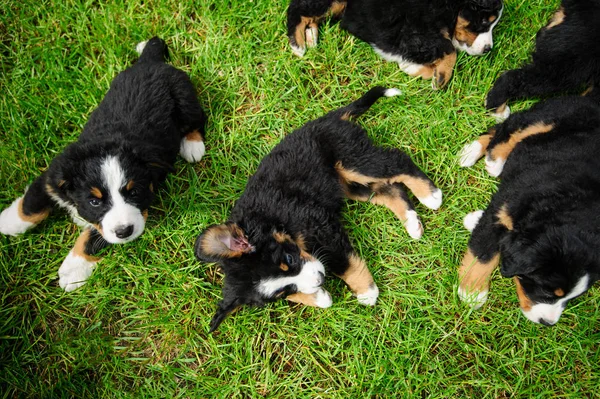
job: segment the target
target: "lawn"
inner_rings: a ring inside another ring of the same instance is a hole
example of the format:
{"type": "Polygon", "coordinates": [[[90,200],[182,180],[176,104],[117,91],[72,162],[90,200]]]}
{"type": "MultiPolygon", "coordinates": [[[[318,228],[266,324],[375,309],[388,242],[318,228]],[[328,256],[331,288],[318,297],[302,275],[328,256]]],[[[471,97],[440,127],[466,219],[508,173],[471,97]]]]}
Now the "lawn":
{"type": "MultiPolygon", "coordinates": [[[[134,243],[110,247],[86,286],[67,294],[58,287],[57,270],[79,233],[63,211],[56,211],[38,227],[19,237],[0,236],[0,397],[207,398],[326,398],[399,397],[438,398],[597,397],[600,393],[600,290],[598,285],[569,305],[557,326],[550,328],[528,322],[519,310],[513,282],[494,273],[488,304],[474,312],[457,298],[457,269],[470,234],[461,226],[464,214],[485,207],[497,185],[480,163],[470,169],[459,168],[456,155],[463,146],[495,122],[483,109],[484,96],[500,73],[527,61],[537,31],[550,17],[559,0],[507,0],[503,16],[495,31],[495,50],[481,58],[460,54],[452,81],[444,91],[432,91],[429,82],[407,76],[395,64],[384,62],[364,43],[328,23],[320,28],[320,45],[299,59],[288,48],[285,27],[286,0],[116,1],[0,0],[0,208],[7,207],[68,143],[74,141],[116,74],[136,61],[135,44],[158,34],[169,43],[173,64],[190,74],[209,118],[206,158],[193,166],[180,159],[150,211],[146,232],[134,243]],[[242,308],[226,320],[215,334],[208,334],[208,324],[221,297],[222,275],[216,266],[195,261],[192,243],[205,226],[223,221],[261,159],[284,136],[307,121],[350,102],[375,85],[401,88],[403,96],[382,99],[358,120],[377,144],[404,149],[444,192],[444,203],[438,212],[416,205],[426,229],[422,240],[413,241],[387,208],[349,201],[343,218],[356,249],[367,262],[382,293],[375,308],[361,306],[338,278],[330,277],[326,283],[334,302],[330,309],[313,309],[281,301],[262,308],[242,308]]],[[[532,105],[524,100],[511,106],[514,112],[532,105]]]]}

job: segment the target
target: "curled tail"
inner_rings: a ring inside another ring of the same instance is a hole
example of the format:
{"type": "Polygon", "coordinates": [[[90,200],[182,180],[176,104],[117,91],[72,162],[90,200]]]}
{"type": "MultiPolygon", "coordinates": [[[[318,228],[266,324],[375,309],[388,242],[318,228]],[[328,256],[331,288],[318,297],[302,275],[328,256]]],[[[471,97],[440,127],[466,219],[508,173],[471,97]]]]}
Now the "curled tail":
{"type": "Polygon", "coordinates": [[[345,119],[356,116],[360,116],[365,112],[380,98],[384,96],[389,97],[400,95],[401,91],[399,89],[391,88],[390,89],[380,86],[376,86],[370,90],[357,100],[346,106],[330,113],[336,116],[345,119]]]}
{"type": "Polygon", "coordinates": [[[139,43],[136,47],[136,50],[140,56],[138,62],[164,62],[169,58],[168,48],[166,44],[163,40],[158,37],[154,37],[147,41],[139,43]]]}

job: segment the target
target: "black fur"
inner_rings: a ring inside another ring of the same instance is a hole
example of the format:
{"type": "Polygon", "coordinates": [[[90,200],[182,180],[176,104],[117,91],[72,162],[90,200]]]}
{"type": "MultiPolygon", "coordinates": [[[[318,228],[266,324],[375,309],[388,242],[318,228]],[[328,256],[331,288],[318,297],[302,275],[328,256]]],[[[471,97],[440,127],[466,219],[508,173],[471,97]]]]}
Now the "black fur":
{"type": "MultiPolygon", "coordinates": [[[[532,62],[519,69],[509,71],[500,76],[487,96],[486,107],[493,111],[500,109],[508,102],[515,99],[537,96],[546,96],[562,92],[582,91],[600,84],[600,18],[600,1],[596,0],[585,1],[581,0],[563,0],[561,6],[564,17],[561,22],[555,17],[537,33],[535,50],[532,56],[532,62]]],[[[600,91],[597,87],[590,93],[600,99],[600,91]]]]}

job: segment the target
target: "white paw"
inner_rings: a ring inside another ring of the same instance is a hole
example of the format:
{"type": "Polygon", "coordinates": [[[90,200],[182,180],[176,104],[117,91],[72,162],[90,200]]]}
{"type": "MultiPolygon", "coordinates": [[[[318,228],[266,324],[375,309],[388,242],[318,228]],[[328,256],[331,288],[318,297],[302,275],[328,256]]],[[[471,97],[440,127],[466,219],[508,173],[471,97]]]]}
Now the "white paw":
{"type": "Polygon", "coordinates": [[[497,177],[502,173],[506,160],[505,160],[501,158],[497,158],[496,160],[492,160],[488,155],[485,160],[485,167],[487,171],[491,176],[496,177],[497,177]]]}
{"type": "Polygon", "coordinates": [[[298,46],[295,45],[291,45],[292,53],[297,56],[299,57],[303,57],[305,55],[306,49],[307,48],[302,48],[298,46]]]}
{"type": "Polygon", "coordinates": [[[442,191],[439,189],[435,189],[430,196],[423,198],[418,198],[421,203],[427,207],[431,209],[436,210],[441,206],[442,202],[442,191]]]}
{"type": "Polygon", "coordinates": [[[78,256],[71,251],[65,259],[60,267],[58,272],[59,276],[59,286],[68,292],[75,290],[85,284],[86,280],[90,277],[97,262],[91,262],[87,260],[82,256],[78,256]]]}
{"type": "Polygon", "coordinates": [[[318,28],[316,27],[311,27],[305,30],[306,46],[309,48],[313,48],[317,46],[318,38],[318,28]]]}
{"type": "Polygon", "coordinates": [[[495,119],[498,122],[502,122],[507,119],[510,115],[511,113],[510,109],[508,105],[506,105],[503,110],[504,111],[493,113],[492,114],[492,115],[495,119]]]}
{"type": "Polygon", "coordinates": [[[472,232],[478,223],[482,216],[484,212],[483,210],[477,210],[466,215],[463,220],[463,224],[466,229],[470,232],[472,232]]]}
{"type": "Polygon", "coordinates": [[[324,308],[328,308],[332,306],[332,300],[331,296],[328,291],[322,288],[318,288],[320,289],[315,293],[315,306],[317,307],[324,308]]]}
{"type": "Polygon", "coordinates": [[[364,305],[370,306],[374,306],[376,303],[377,299],[379,295],[379,290],[376,284],[374,283],[373,283],[366,292],[357,295],[357,298],[358,302],[364,305]]]}
{"type": "Polygon", "coordinates": [[[478,159],[482,157],[482,151],[483,147],[479,141],[473,141],[473,142],[464,146],[459,154],[459,165],[462,167],[471,167],[476,163],[478,159]]]}
{"type": "Polygon", "coordinates": [[[7,208],[0,214],[0,233],[7,235],[15,236],[23,233],[36,224],[21,219],[19,212],[20,203],[23,199],[23,197],[19,197],[7,208]]]}
{"type": "Polygon", "coordinates": [[[192,163],[197,162],[201,160],[205,153],[205,145],[203,141],[188,140],[184,138],[181,140],[180,149],[180,155],[188,162],[192,163]]]}
{"type": "Polygon", "coordinates": [[[138,43],[136,46],[136,52],[140,55],[141,55],[144,49],[148,42],[149,41],[145,41],[138,43]]]}
{"type": "Polygon", "coordinates": [[[390,97],[397,96],[402,94],[401,90],[400,90],[396,88],[389,88],[384,91],[384,96],[386,97],[390,97]]]}
{"type": "Polygon", "coordinates": [[[405,212],[406,220],[404,223],[404,226],[408,233],[412,238],[417,240],[421,238],[423,234],[423,228],[417,213],[413,210],[409,210],[405,212]]]}
{"type": "Polygon", "coordinates": [[[458,291],[458,295],[461,300],[471,306],[475,310],[480,308],[484,305],[488,298],[488,291],[478,292],[477,291],[468,293],[459,287],[458,291]]]}

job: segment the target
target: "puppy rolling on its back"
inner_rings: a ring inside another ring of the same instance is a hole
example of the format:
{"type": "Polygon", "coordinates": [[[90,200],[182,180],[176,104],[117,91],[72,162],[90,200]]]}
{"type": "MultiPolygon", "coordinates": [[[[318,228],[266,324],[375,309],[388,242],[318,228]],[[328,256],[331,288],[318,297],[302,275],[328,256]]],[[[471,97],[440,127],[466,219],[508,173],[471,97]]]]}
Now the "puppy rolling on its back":
{"type": "Polygon", "coordinates": [[[35,226],[47,217],[54,204],[66,209],[76,223],[83,227],[83,231],[59,269],[60,286],[69,292],[84,284],[99,259],[93,255],[107,245],[132,241],[142,234],[154,190],[172,169],[178,152],[189,162],[199,161],[204,153],[204,135],[205,115],[198,102],[194,88],[186,73],[165,63],[168,52],[165,42],[158,38],[154,38],[137,48],[144,50],[135,65],[117,75],[99,106],[90,116],[77,142],[70,145],[52,161],[48,169],[29,186],[24,196],[17,199],[0,214],[0,232],[9,235],[18,235],[35,226]]]}
{"type": "Polygon", "coordinates": [[[210,226],[198,238],[195,245],[195,254],[200,260],[219,263],[225,274],[222,300],[209,328],[214,331],[228,314],[241,305],[260,306],[280,298],[316,307],[329,307],[332,302],[329,293],[320,286],[324,283],[325,267],[317,257],[324,259],[329,270],[343,279],[362,304],[375,305],[379,291],[365,263],[354,250],[340,220],[344,197],[387,206],[402,221],[410,236],[417,239],[423,234],[422,226],[403,186],[408,187],[422,203],[435,210],[441,205],[442,193],[407,155],[396,149],[386,149],[374,146],[362,128],[346,119],[363,114],[379,97],[398,95],[399,90],[376,87],[351,104],[308,123],[283,139],[262,161],[256,173],[249,179],[245,191],[235,205],[226,224],[210,226]]]}

